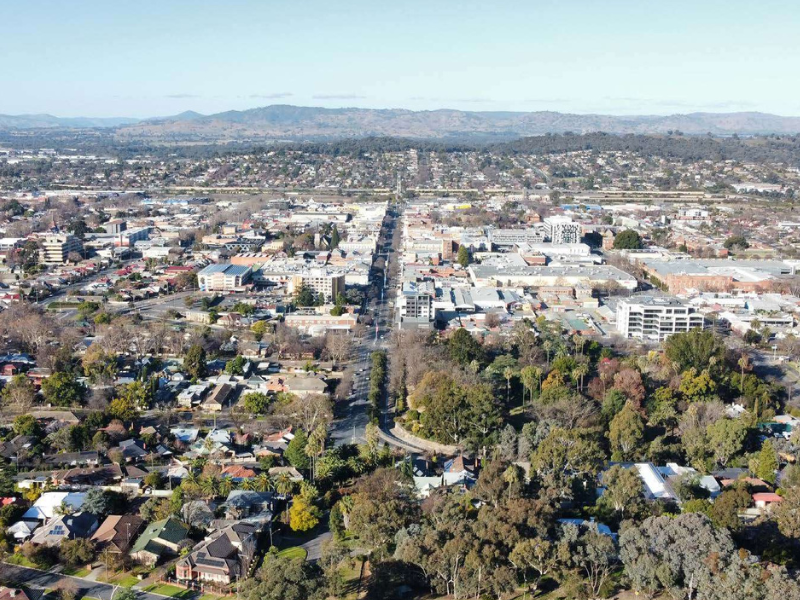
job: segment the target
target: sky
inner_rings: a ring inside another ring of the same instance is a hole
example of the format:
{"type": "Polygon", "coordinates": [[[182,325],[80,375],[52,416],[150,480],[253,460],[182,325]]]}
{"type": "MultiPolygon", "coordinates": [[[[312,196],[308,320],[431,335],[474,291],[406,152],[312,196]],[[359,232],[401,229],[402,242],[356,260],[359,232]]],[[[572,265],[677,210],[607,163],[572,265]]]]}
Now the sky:
{"type": "Polygon", "coordinates": [[[800,3],[768,0],[551,0],[323,0],[71,0],[2,0],[0,27],[0,114],[50,113],[58,116],[139,117],[167,116],[191,109],[205,114],[276,104],[334,107],[540,111],[617,114],[758,111],[800,116],[800,3]]]}

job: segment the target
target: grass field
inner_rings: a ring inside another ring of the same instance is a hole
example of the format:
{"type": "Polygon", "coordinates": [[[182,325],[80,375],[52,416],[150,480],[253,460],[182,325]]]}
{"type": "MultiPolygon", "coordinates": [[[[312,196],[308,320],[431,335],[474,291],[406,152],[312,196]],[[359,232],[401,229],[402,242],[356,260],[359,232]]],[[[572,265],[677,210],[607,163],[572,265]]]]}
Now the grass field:
{"type": "Polygon", "coordinates": [[[291,559],[300,558],[305,560],[307,556],[307,551],[301,547],[297,546],[292,547],[279,551],[278,556],[291,559]]]}
{"type": "Polygon", "coordinates": [[[7,562],[17,565],[32,568],[39,568],[39,567],[21,554],[14,554],[7,558],[7,562]]]}
{"type": "Polygon", "coordinates": [[[157,584],[146,587],[144,591],[174,598],[185,598],[194,595],[194,592],[175,586],[167,584],[157,584]]]}
{"type": "Polygon", "coordinates": [[[62,572],[63,574],[78,577],[83,577],[87,576],[90,572],[90,570],[86,568],[65,567],[62,572]]]}

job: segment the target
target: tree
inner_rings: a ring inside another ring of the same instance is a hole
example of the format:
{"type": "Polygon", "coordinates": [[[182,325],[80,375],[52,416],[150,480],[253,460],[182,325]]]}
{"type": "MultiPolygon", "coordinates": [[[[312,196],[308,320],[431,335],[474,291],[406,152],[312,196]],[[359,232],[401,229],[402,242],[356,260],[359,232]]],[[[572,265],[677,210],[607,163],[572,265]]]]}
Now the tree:
{"type": "Polygon", "coordinates": [[[139,411],[135,401],[128,395],[115,398],[109,403],[108,410],[108,414],[112,417],[120,420],[124,422],[132,422],[138,417],[139,411]]]}
{"type": "Polygon", "coordinates": [[[126,503],[124,495],[110,490],[103,490],[102,488],[94,487],[87,490],[81,510],[91,513],[100,518],[113,514],[120,514],[125,507],[126,503]]]}
{"type": "Polygon", "coordinates": [[[716,580],[711,571],[715,558],[732,556],[736,550],[728,530],[714,528],[707,516],[699,513],[685,513],[673,518],[668,516],[646,518],[641,524],[624,528],[620,534],[620,557],[635,591],[650,594],[665,590],[673,597],[694,598],[699,584],[705,578],[716,580]]]}
{"type": "Polygon", "coordinates": [[[22,410],[24,413],[28,411],[34,402],[36,391],[32,381],[24,374],[16,374],[5,386],[2,391],[2,399],[4,404],[14,406],[22,410]]]}
{"type": "Polygon", "coordinates": [[[304,532],[314,528],[319,522],[321,515],[319,509],[302,497],[303,496],[299,496],[293,499],[291,507],[289,511],[290,526],[293,531],[300,532],[304,532]]]}
{"type": "Polygon", "coordinates": [[[611,447],[613,460],[622,461],[632,460],[639,452],[644,438],[644,420],[629,402],[611,421],[608,434],[611,447]]]}
{"type": "Polygon", "coordinates": [[[251,329],[256,341],[261,341],[266,333],[271,329],[268,322],[264,320],[259,320],[252,324],[251,329]]]}
{"type": "Polygon", "coordinates": [[[310,466],[310,459],[305,451],[308,440],[307,433],[301,429],[296,431],[294,438],[290,441],[284,454],[285,457],[291,465],[300,470],[308,470],[310,466]]]}
{"type": "Polygon", "coordinates": [[[577,568],[585,577],[593,598],[599,597],[601,590],[611,574],[617,562],[617,551],[613,540],[608,536],[601,534],[598,530],[596,525],[592,524],[589,528],[579,528],[574,525],[565,525],[562,529],[562,534],[559,544],[559,554],[567,559],[568,563],[577,568]]]}
{"type": "Polygon", "coordinates": [[[749,243],[746,238],[742,235],[732,235],[725,240],[723,244],[724,247],[729,250],[743,250],[749,248],[749,243]]]}
{"type": "Polygon", "coordinates": [[[205,349],[200,344],[193,344],[186,352],[183,363],[184,369],[193,379],[199,379],[205,376],[207,372],[207,361],[205,349]]]}
{"type": "Polygon", "coordinates": [[[708,443],[710,448],[717,463],[724,467],[732,457],[741,452],[748,432],[748,427],[742,418],[736,419],[722,418],[710,424],[707,429],[708,443]]]}
{"type": "Polygon", "coordinates": [[[670,364],[675,367],[676,373],[681,373],[686,370],[693,367],[701,371],[715,365],[720,367],[723,363],[725,348],[719,338],[710,330],[695,329],[688,332],[672,334],[664,343],[664,353],[670,364]]]}
{"type": "Polygon", "coordinates": [[[244,375],[244,368],[247,363],[247,359],[240,355],[237,355],[236,357],[226,363],[225,368],[225,373],[227,374],[240,376],[244,375]]]}
{"type": "Polygon", "coordinates": [[[450,337],[447,344],[450,355],[452,359],[463,366],[466,366],[475,361],[482,364],[485,362],[485,351],[479,342],[465,329],[459,327],[450,337]]]}
{"type": "Polygon", "coordinates": [[[465,245],[461,245],[458,250],[457,257],[457,263],[465,269],[470,263],[470,256],[469,249],[465,245]]]}
{"type": "Polygon", "coordinates": [[[315,306],[317,303],[317,298],[313,290],[305,285],[300,285],[295,292],[294,304],[299,307],[306,307],[315,306]]]}
{"type": "Polygon", "coordinates": [[[564,493],[574,478],[583,479],[593,478],[598,474],[606,457],[602,449],[595,439],[584,430],[576,429],[568,430],[554,427],[533,452],[531,459],[531,470],[538,475],[544,485],[564,493]]]}
{"type": "Polygon", "coordinates": [[[165,519],[170,516],[172,512],[169,500],[162,498],[157,498],[153,497],[145,501],[140,508],[140,515],[144,521],[149,523],[165,519]]]}
{"type": "Polygon", "coordinates": [[[533,571],[536,575],[529,583],[531,594],[535,596],[543,577],[547,575],[558,566],[558,562],[553,543],[549,540],[538,536],[521,540],[515,545],[510,557],[511,563],[525,571],[525,578],[527,582],[527,571],[533,571]]]}
{"type": "Polygon", "coordinates": [[[788,537],[796,539],[800,539],[800,487],[790,487],[785,491],[782,502],[779,503],[773,513],[779,529],[782,534],[788,537]]]}
{"type": "Polygon", "coordinates": [[[62,561],[69,566],[85,565],[90,563],[94,559],[95,551],[94,544],[91,540],[84,538],[77,538],[75,539],[68,539],[61,541],[59,553],[62,561]]]}
{"type": "Polygon", "coordinates": [[[627,468],[618,465],[614,465],[602,474],[602,484],[605,489],[600,499],[601,502],[620,514],[620,518],[624,518],[626,513],[639,503],[643,496],[643,483],[635,467],[627,468]]]}
{"type": "Polygon", "coordinates": [[[641,404],[645,397],[645,390],[641,375],[638,370],[631,368],[624,368],[614,375],[613,381],[614,383],[614,388],[620,391],[638,408],[641,404]]]}
{"type": "Polygon", "coordinates": [[[242,400],[243,407],[248,413],[255,414],[266,414],[272,401],[268,395],[258,392],[252,392],[245,395],[242,400]]]}
{"type": "Polygon", "coordinates": [[[84,374],[93,382],[101,380],[108,380],[114,377],[116,364],[116,357],[108,352],[99,344],[92,344],[86,351],[82,359],[82,366],[84,370],[84,374]]]}
{"type": "Polygon", "coordinates": [[[621,232],[615,236],[613,245],[614,249],[639,249],[643,247],[642,239],[636,231],[628,229],[621,232]]]}
{"type": "Polygon", "coordinates": [[[16,417],[13,422],[12,429],[16,435],[26,436],[41,437],[43,431],[35,417],[29,414],[23,414],[16,417]]]}
{"type": "Polygon", "coordinates": [[[711,506],[710,512],[710,516],[716,526],[736,530],[740,528],[741,524],[738,514],[749,507],[751,502],[751,497],[747,490],[742,486],[735,487],[724,491],[716,498],[711,506]]]}
{"type": "Polygon", "coordinates": [[[779,464],[777,454],[771,440],[767,439],[763,444],[756,458],[756,467],[754,471],[756,477],[771,484],[776,483],[776,474],[779,468],[779,464]]]}
{"type": "Polygon", "coordinates": [[[56,372],[42,381],[42,393],[46,402],[54,406],[58,406],[67,407],[80,405],[83,399],[85,393],[85,389],[82,384],[78,382],[74,375],[64,372],[56,372]]]}
{"type": "Polygon", "coordinates": [[[239,592],[243,600],[323,600],[327,595],[320,567],[301,558],[289,558],[267,553],[262,564],[254,578],[247,579],[241,583],[239,592]]]}
{"type": "Polygon", "coordinates": [[[330,250],[336,249],[339,245],[341,240],[339,232],[337,226],[334,224],[331,231],[330,246],[330,250]]]}

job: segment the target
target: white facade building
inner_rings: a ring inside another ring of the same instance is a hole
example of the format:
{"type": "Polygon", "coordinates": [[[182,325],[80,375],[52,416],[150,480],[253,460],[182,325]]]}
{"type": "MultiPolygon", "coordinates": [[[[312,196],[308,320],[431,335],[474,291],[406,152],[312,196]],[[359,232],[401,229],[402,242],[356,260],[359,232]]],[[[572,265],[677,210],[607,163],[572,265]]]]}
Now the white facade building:
{"type": "Polygon", "coordinates": [[[696,312],[695,308],[674,297],[652,297],[648,296],[623,300],[618,304],[616,314],[616,328],[623,337],[657,341],[662,341],[675,333],[686,332],[696,328],[705,329],[705,320],[703,315],[696,312]]]}

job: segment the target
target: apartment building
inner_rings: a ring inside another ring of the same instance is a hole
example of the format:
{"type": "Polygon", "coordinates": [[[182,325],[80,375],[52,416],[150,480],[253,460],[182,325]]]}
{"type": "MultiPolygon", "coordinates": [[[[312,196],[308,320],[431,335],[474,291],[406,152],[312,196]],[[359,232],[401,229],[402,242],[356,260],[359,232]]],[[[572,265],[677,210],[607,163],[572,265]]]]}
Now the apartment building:
{"type": "Polygon", "coordinates": [[[311,270],[293,275],[290,284],[289,292],[293,294],[298,290],[304,287],[310,289],[316,294],[322,294],[327,302],[334,302],[339,293],[344,294],[345,290],[345,274],[337,273],[322,269],[313,269],[311,270]]]}
{"type": "Polygon", "coordinates": [[[544,219],[544,223],[548,230],[548,237],[553,244],[576,244],[580,242],[582,235],[582,229],[580,223],[573,222],[571,218],[563,216],[552,216],[544,219]]]}
{"type": "Polygon", "coordinates": [[[705,319],[701,313],[696,312],[695,308],[674,297],[653,297],[648,296],[633,298],[621,301],[617,306],[616,317],[616,327],[620,334],[627,338],[636,338],[645,340],[662,341],[674,333],[685,332],[697,328],[705,328],[705,319]]]}
{"type": "Polygon", "coordinates": [[[411,319],[423,321],[431,321],[434,315],[432,297],[431,292],[423,286],[419,286],[416,282],[407,282],[403,282],[402,292],[398,299],[398,305],[401,321],[407,319],[411,319]]]}
{"type": "Polygon", "coordinates": [[[83,256],[83,244],[78,238],[70,234],[56,234],[46,236],[42,241],[39,258],[41,263],[54,265],[59,264],[65,264],[69,262],[71,253],[76,253],[83,256]]]}

